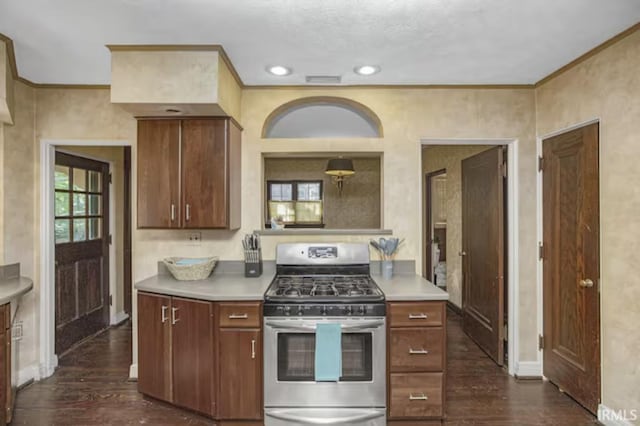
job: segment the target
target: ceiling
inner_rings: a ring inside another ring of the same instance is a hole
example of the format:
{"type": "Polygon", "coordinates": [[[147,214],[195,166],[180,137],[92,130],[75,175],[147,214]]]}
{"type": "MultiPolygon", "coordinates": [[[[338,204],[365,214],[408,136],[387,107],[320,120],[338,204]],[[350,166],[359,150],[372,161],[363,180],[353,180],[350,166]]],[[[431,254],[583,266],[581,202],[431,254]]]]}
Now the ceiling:
{"type": "Polygon", "coordinates": [[[1,0],[0,5],[0,32],[13,39],[20,76],[36,83],[71,84],[108,84],[110,80],[110,56],[106,44],[221,44],[246,85],[305,85],[305,75],[341,75],[343,84],[532,84],[596,46],[640,21],[640,0],[197,0],[1,0]],[[264,68],[274,64],[290,66],[294,71],[290,76],[278,77],[267,74],[264,68]],[[381,73],[366,77],[356,75],[352,68],[362,64],[380,65],[381,73]]]}

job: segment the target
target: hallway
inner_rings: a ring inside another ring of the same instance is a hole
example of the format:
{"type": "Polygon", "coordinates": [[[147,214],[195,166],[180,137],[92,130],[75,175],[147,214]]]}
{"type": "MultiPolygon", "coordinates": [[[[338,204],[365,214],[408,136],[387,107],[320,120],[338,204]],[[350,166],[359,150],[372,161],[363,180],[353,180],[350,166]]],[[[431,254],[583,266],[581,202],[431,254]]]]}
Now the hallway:
{"type": "MultiPolygon", "coordinates": [[[[54,376],[25,388],[18,394],[13,425],[127,425],[138,424],[161,425],[213,425],[211,420],[158,402],[144,399],[136,390],[136,383],[127,381],[130,361],[131,323],[127,322],[96,337],[76,349],[62,360],[54,376]]],[[[495,365],[462,331],[460,317],[448,311],[448,333],[447,420],[446,425],[563,425],[572,426],[598,424],[594,417],[550,383],[538,381],[517,381],[495,365]]]]}

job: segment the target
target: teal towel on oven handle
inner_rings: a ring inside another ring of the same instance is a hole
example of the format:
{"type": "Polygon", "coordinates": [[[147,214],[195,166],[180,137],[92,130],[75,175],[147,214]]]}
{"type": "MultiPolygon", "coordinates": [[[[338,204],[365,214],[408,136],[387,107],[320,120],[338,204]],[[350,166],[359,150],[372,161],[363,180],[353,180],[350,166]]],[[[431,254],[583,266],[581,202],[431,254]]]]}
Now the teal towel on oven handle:
{"type": "Polygon", "coordinates": [[[342,371],[342,352],[341,341],[342,333],[340,324],[332,323],[318,323],[316,327],[315,362],[315,380],[319,382],[335,382],[339,381],[342,371]]]}

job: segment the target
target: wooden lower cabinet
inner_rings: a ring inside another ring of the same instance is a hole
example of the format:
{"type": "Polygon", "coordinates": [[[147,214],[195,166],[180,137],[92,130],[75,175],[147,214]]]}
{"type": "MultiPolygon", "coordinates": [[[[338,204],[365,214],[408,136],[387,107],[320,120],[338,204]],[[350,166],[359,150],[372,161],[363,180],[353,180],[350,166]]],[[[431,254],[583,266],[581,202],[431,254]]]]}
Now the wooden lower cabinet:
{"type": "Polygon", "coordinates": [[[390,302],[386,308],[389,315],[388,342],[388,412],[389,424],[393,424],[409,426],[415,424],[427,424],[431,421],[440,421],[445,415],[446,341],[446,302],[433,302],[390,302]]]}
{"type": "Polygon", "coordinates": [[[220,303],[138,292],[138,390],[145,395],[222,420],[222,424],[248,425],[253,423],[260,424],[263,417],[261,302],[220,303]],[[226,318],[230,328],[220,328],[219,310],[226,318]],[[245,329],[247,317],[254,327],[245,329]],[[239,316],[238,322],[232,321],[239,316]]]}
{"type": "Polygon", "coordinates": [[[220,355],[219,362],[220,377],[219,384],[219,404],[218,419],[242,419],[246,420],[261,419],[263,415],[262,383],[262,332],[258,329],[253,330],[235,329],[221,329],[219,335],[220,355]]]}

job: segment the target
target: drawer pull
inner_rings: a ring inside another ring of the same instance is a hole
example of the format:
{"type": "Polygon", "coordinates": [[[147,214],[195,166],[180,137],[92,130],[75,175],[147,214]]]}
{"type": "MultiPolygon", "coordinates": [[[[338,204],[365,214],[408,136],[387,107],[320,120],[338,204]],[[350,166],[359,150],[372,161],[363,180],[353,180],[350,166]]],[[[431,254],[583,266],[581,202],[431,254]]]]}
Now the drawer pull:
{"type": "Polygon", "coordinates": [[[181,320],[178,318],[177,318],[176,314],[179,309],[179,308],[172,307],[171,309],[172,321],[172,325],[174,325],[181,320]]]}
{"type": "Polygon", "coordinates": [[[409,396],[409,400],[413,401],[420,400],[426,400],[429,398],[423,393],[422,393],[415,395],[412,392],[409,396]]]}
{"type": "Polygon", "coordinates": [[[252,339],[251,344],[251,358],[254,359],[256,358],[256,340],[254,339],[252,339]]]}
{"type": "Polygon", "coordinates": [[[246,313],[242,314],[231,314],[227,317],[230,319],[248,319],[248,314],[246,313]]]}
{"type": "Polygon", "coordinates": [[[410,313],[408,317],[410,320],[415,319],[427,319],[427,314],[423,313],[417,314],[412,314],[410,313]]]}
{"type": "Polygon", "coordinates": [[[161,322],[164,323],[168,320],[167,314],[168,306],[164,306],[164,304],[161,308],[161,322]]]}
{"type": "Polygon", "coordinates": [[[415,350],[411,348],[409,350],[409,354],[412,355],[425,355],[429,353],[429,351],[424,349],[421,349],[415,350]]]}

